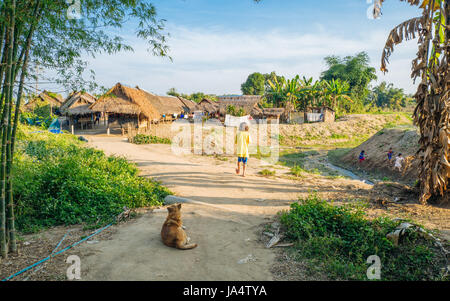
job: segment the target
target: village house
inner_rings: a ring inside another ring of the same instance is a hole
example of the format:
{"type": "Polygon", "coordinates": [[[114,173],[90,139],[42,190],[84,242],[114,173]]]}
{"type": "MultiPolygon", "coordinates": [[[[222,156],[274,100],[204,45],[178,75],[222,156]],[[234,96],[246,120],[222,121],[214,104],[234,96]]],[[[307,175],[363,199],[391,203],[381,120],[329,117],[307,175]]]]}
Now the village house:
{"type": "Polygon", "coordinates": [[[32,112],[34,111],[36,107],[49,106],[49,110],[51,110],[53,115],[54,114],[59,114],[60,110],[60,108],[64,102],[64,100],[62,96],[58,94],[47,91],[44,91],[38,95],[30,100],[30,101],[23,106],[23,110],[26,112],[32,112]]]}
{"type": "Polygon", "coordinates": [[[99,100],[89,108],[94,112],[102,113],[104,121],[109,129],[119,128],[123,130],[130,128],[149,128],[151,124],[158,123],[162,121],[172,121],[180,117],[184,114],[189,114],[196,105],[192,102],[182,98],[167,96],[158,96],[137,87],[131,88],[118,83],[104,95],[98,99],[99,100]]]}
{"type": "MultiPolygon", "coordinates": [[[[102,113],[97,113],[91,110],[90,106],[94,104],[97,100],[95,97],[86,92],[73,92],[68,96],[66,100],[61,107],[60,111],[68,123],[67,125],[71,128],[72,126],[76,126],[82,129],[90,126],[93,127],[97,120],[99,121],[102,113]]],[[[65,121],[62,118],[61,121],[65,121]]]]}
{"type": "Polygon", "coordinates": [[[262,112],[258,105],[262,98],[262,96],[254,95],[232,95],[230,96],[222,96],[218,97],[219,113],[222,116],[226,116],[230,107],[234,108],[237,111],[241,110],[244,115],[250,115],[254,118],[262,118],[262,112]]]}

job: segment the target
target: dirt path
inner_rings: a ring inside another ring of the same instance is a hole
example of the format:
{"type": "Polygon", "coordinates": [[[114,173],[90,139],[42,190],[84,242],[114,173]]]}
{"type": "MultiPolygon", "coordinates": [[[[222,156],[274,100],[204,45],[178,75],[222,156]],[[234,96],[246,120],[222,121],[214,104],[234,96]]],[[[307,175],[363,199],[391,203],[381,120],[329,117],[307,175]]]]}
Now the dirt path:
{"type": "MultiPolygon", "coordinates": [[[[178,195],[201,203],[185,204],[183,208],[184,223],[192,240],[200,245],[197,249],[190,251],[180,251],[163,246],[160,237],[160,230],[166,216],[165,212],[146,214],[133,222],[118,227],[111,240],[102,241],[94,245],[84,245],[81,249],[83,268],[83,279],[88,280],[236,280],[273,280],[270,270],[276,255],[273,250],[267,250],[259,240],[262,224],[271,221],[276,213],[287,208],[292,201],[297,200],[300,195],[306,195],[320,186],[324,189],[324,184],[319,181],[299,185],[296,181],[280,178],[269,179],[257,176],[262,166],[250,166],[246,179],[235,175],[234,162],[224,162],[210,157],[180,156],[173,155],[169,146],[162,145],[139,146],[128,143],[123,137],[89,137],[91,145],[103,150],[108,154],[122,155],[138,164],[143,176],[149,176],[160,181],[178,195]],[[237,263],[250,255],[257,260],[242,264],[237,263]]],[[[358,182],[346,180],[346,184],[358,182]]],[[[329,184],[330,191],[336,188],[329,184]]]]}

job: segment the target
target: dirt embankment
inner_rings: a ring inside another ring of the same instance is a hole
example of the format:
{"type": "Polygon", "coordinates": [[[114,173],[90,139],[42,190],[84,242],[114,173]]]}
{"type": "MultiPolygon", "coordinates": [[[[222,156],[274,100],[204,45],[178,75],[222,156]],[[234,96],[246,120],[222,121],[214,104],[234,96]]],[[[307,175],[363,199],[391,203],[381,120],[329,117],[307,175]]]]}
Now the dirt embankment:
{"type": "Polygon", "coordinates": [[[338,159],[333,159],[334,163],[351,170],[355,172],[363,172],[376,177],[381,180],[398,182],[413,185],[418,177],[418,162],[416,159],[416,154],[419,148],[418,142],[420,137],[417,131],[411,127],[398,127],[391,129],[385,129],[379,132],[364,143],[348,152],[338,159]],[[402,172],[394,169],[394,165],[395,157],[401,152],[405,160],[402,172]],[[367,160],[360,164],[358,158],[363,149],[366,152],[367,160]],[[394,152],[393,158],[391,162],[388,161],[388,152],[391,146],[394,152]]]}
{"type": "Polygon", "coordinates": [[[366,140],[379,131],[387,126],[392,126],[408,124],[412,123],[405,114],[400,113],[396,114],[382,114],[378,115],[364,114],[347,115],[341,118],[334,123],[318,123],[295,125],[280,125],[281,144],[289,146],[297,146],[301,145],[308,146],[321,145],[325,146],[346,145],[355,145],[366,140]]]}

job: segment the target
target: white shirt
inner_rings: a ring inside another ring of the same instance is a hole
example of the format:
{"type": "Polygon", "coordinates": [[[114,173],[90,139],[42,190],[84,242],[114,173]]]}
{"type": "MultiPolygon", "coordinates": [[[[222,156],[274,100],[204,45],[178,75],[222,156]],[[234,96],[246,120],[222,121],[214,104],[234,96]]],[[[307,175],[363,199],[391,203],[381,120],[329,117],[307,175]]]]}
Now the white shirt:
{"type": "Polygon", "coordinates": [[[396,157],[395,167],[401,168],[402,166],[402,162],[403,164],[404,158],[402,157],[396,157]]]}

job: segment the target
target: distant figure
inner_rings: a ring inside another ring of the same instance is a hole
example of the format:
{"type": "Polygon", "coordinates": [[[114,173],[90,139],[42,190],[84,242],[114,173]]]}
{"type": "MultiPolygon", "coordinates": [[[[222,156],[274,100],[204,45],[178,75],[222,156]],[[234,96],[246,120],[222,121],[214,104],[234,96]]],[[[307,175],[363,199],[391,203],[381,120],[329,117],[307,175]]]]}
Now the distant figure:
{"type": "Polygon", "coordinates": [[[97,123],[100,124],[100,120],[101,114],[99,113],[97,113],[96,116],[94,123],[95,126],[97,123]]]}
{"type": "Polygon", "coordinates": [[[365,151],[362,151],[359,156],[359,163],[361,163],[365,161],[366,159],[365,151]]]}
{"type": "Polygon", "coordinates": [[[390,164],[392,161],[393,155],[394,153],[392,148],[390,148],[388,154],[387,154],[388,156],[388,160],[390,164]]]}
{"type": "Polygon", "coordinates": [[[243,164],[243,175],[241,176],[245,177],[246,166],[248,162],[249,156],[249,144],[251,143],[251,139],[249,133],[249,126],[246,122],[242,123],[240,127],[240,131],[237,136],[235,141],[237,145],[238,167],[236,170],[236,174],[239,175],[240,173],[240,168],[242,162],[243,164]]]}
{"type": "Polygon", "coordinates": [[[400,173],[402,171],[403,163],[404,159],[401,153],[396,157],[395,164],[395,165],[394,169],[398,169],[400,173]]]}

